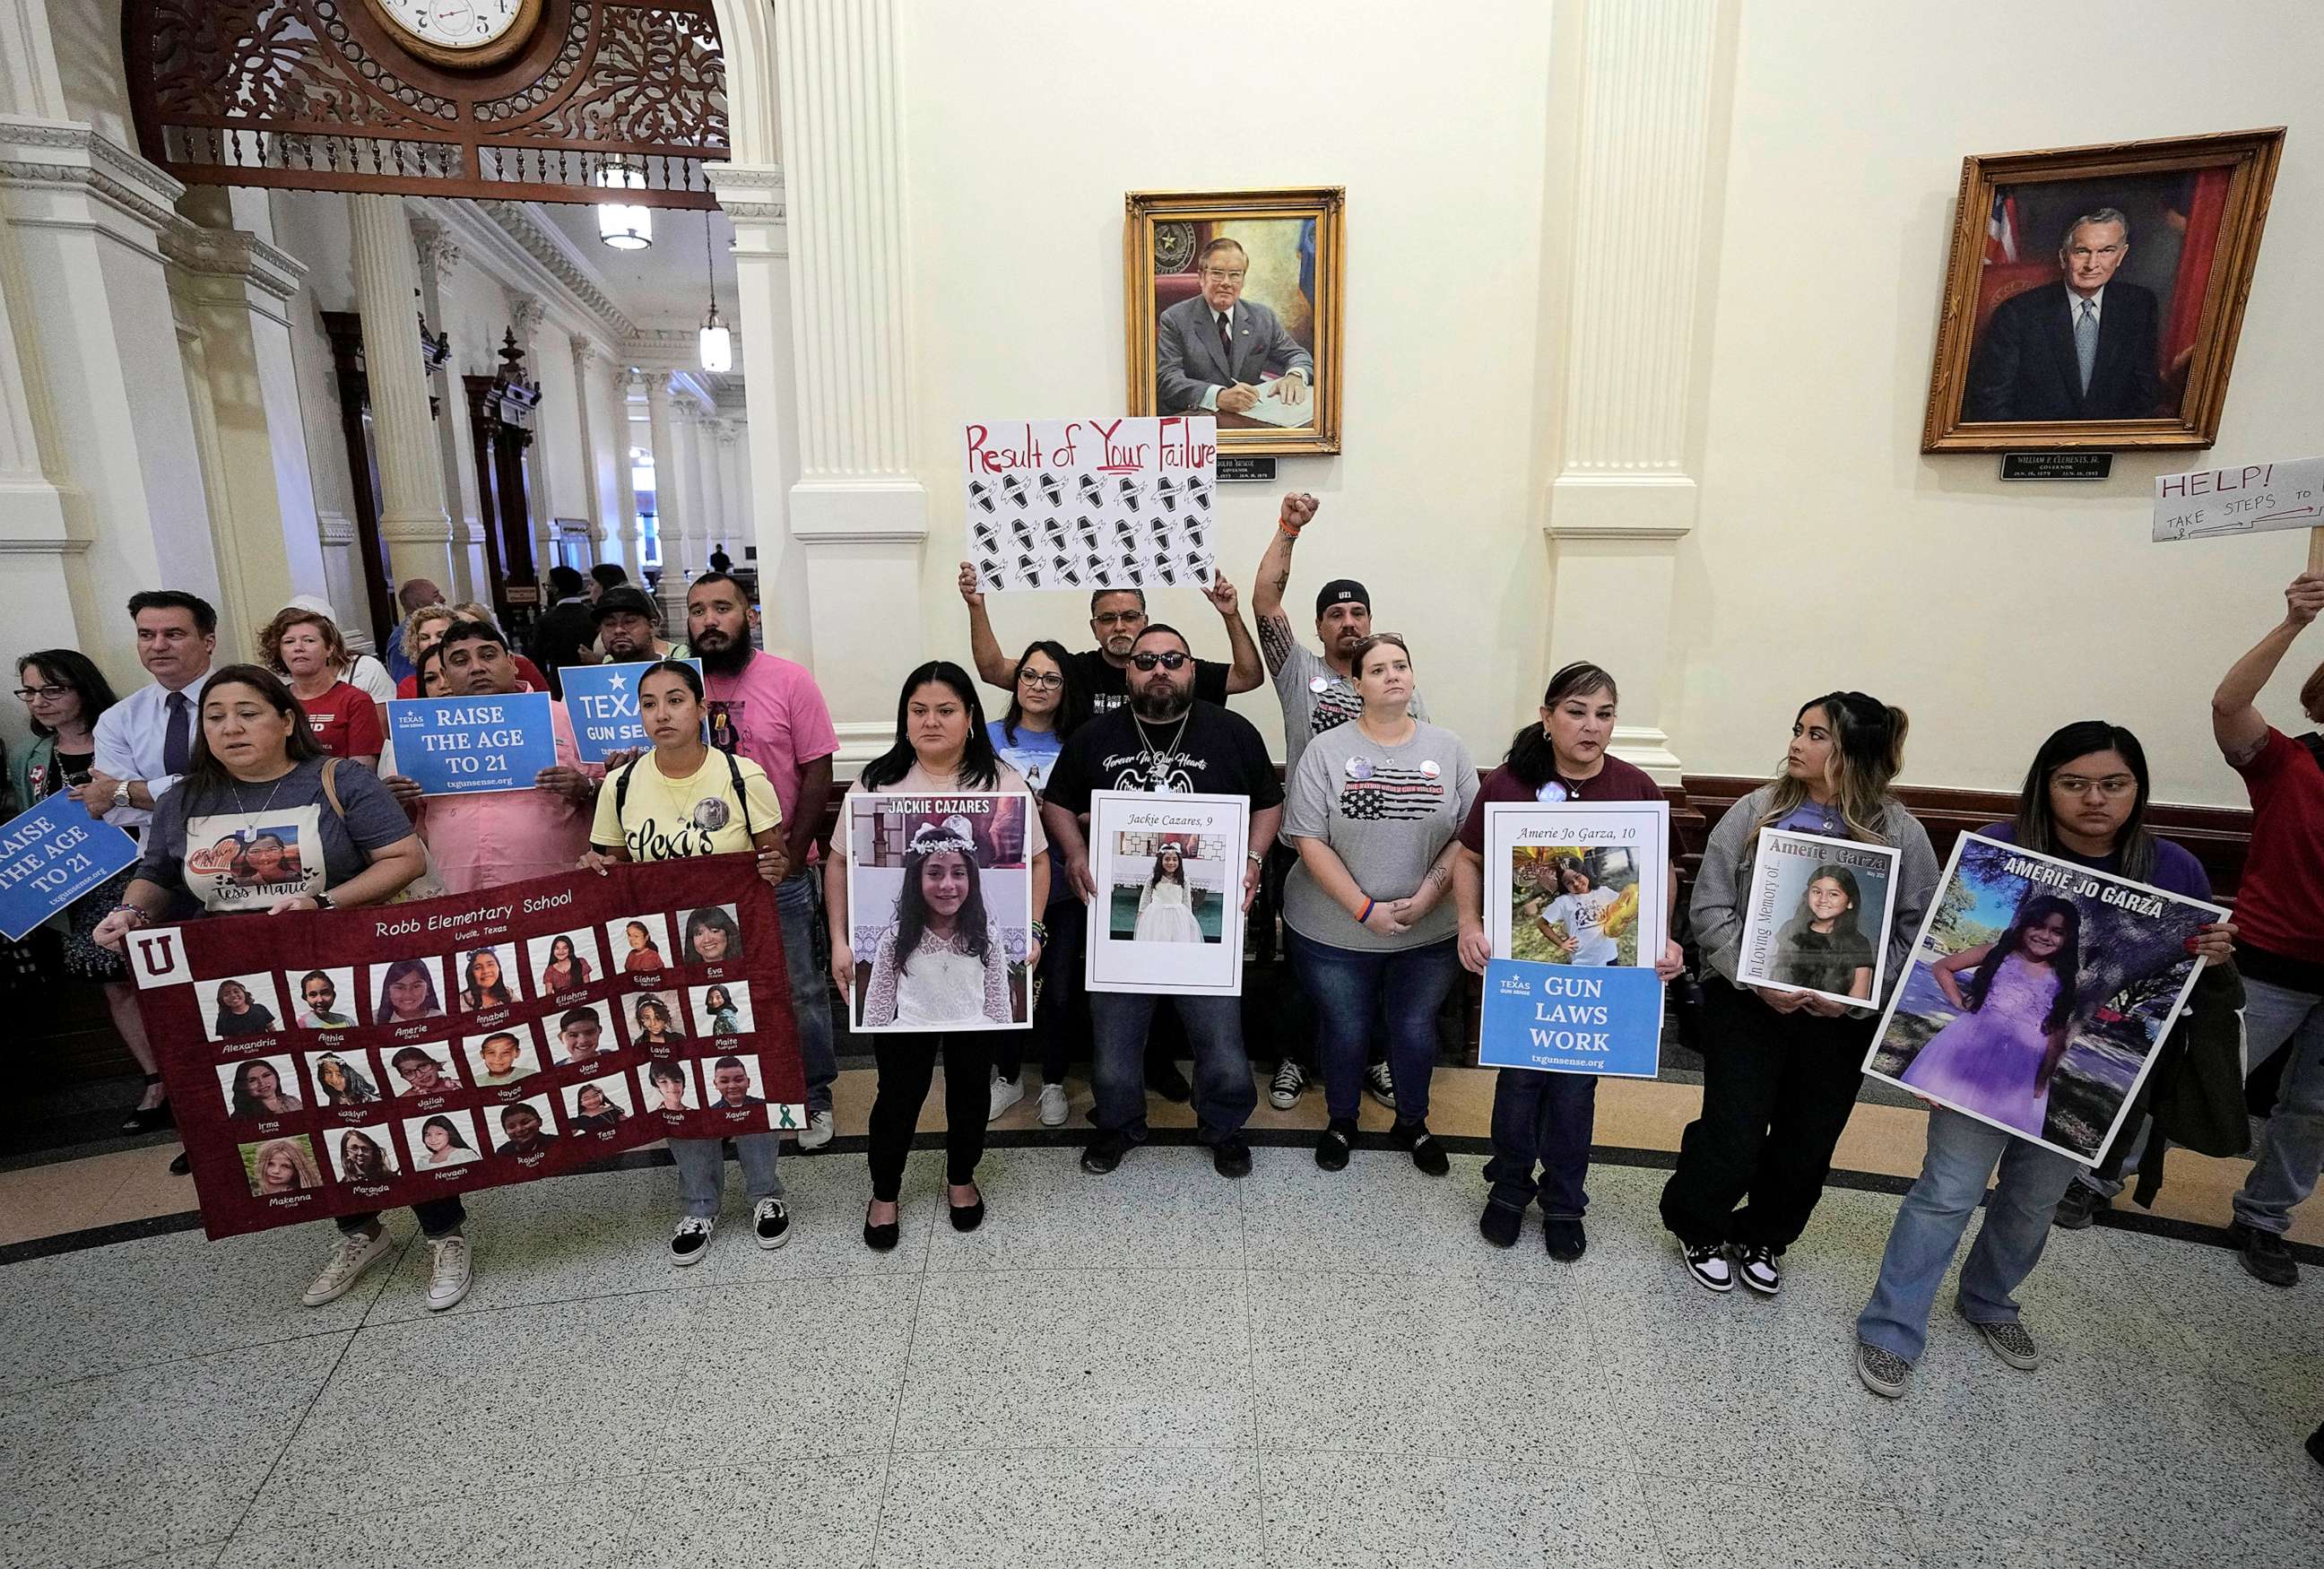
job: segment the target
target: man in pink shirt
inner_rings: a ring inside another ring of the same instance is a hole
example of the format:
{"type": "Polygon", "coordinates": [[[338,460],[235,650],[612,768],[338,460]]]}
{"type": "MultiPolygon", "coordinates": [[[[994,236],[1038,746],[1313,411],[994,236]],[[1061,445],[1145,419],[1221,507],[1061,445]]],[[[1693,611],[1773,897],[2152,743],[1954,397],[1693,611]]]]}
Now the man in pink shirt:
{"type": "Polygon", "coordinates": [[[712,570],[695,578],[687,593],[688,642],[704,672],[711,743],[759,763],[770,780],[780,805],[791,873],[775,889],[794,1012],[807,1087],[808,1125],[798,1137],[801,1149],[821,1149],[833,1136],[832,1086],[837,1072],[826,975],[814,951],[815,932],[823,925],[816,905],[816,836],[832,789],[832,761],[839,743],[825,702],[809,672],[799,664],[755,650],[751,634],[759,616],[739,582],[727,574],[712,570]]]}
{"type": "MultiPolygon", "coordinates": [[[[445,892],[464,893],[575,869],[588,848],[588,835],[602,770],[581,764],[572,727],[563,704],[550,704],[557,763],[537,774],[533,789],[457,796],[424,797],[416,780],[392,774],[384,781],[410,815],[445,892]]],[[[532,689],[519,678],[512,655],[496,629],[483,622],[456,622],[447,632],[436,656],[441,674],[439,697],[506,695],[532,689]]]]}

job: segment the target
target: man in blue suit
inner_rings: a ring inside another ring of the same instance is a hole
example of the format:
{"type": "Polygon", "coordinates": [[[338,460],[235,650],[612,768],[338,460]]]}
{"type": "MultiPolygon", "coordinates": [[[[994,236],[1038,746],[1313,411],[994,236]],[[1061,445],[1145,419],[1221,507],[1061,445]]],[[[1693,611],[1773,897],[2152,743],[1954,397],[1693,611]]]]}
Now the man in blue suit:
{"type": "Polygon", "coordinates": [[[1972,358],[1961,413],[1965,420],[2034,421],[2145,419],[2165,414],[2158,365],[2159,309],[2153,292],[2115,277],[2128,252],[2129,222],[2119,210],[2105,207],[2074,220],[2060,249],[2062,281],[2016,294],[1996,308],[1972,358]]]}
{"type": "Polygon", "coordinates": [[[1293,407],[1305,402],[1313,389],[1315,373],[1312,354],[1287,333],[1272,309],[1240,298],[1249,260],[1243,247],[1233,239],[1217,238],[1204,245],[1196,261],[1202,292],[1163,311],[1157,320],[1157,410],[1163,414],[1201,411],[1245,413],[1259,400],[1261,375],[1271,372],[1279,378],[1274,395],[1293,407]]]}

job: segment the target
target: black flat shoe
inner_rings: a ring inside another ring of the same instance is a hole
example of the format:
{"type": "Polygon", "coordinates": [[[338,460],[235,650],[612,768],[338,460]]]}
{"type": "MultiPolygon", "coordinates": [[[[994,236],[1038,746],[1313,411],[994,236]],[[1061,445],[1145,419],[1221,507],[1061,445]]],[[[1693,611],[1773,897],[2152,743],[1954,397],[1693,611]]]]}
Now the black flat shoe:
{"type": "Polygon", "coordinates": [[[169,1170],[171,1175],[182,1177],[190,1175],[189,1157],[182,1149],[170,1165],[169,1170]]]}
{"type": "Polygon", "coordinates": [[[1318,1137],[1314,1152],[1315,1162],[1319,1168],[1330,1172],[1342,1171],[1349,1163],[1352,1137],[1357,1129],[1353,1119],[1334,1119],[1318,1137]]]}
{"type": "Polygon", "coordinates": [[[894,1250],[899,1244],[900,1237],[900,1210],[897,1221],[882,1225],[875,1225],[869,1220],[870,1207],[867,1204],[867,1213],[862,1232],[865,1244],[874,1251],[885,1252],[894,1250]]]}
{"type": "Polygon", "coordinates": [[[142,1134],[175,1126],[174,1112],[170,1103],[166,1100],[156,1108],[132,1110],[120,1126],[120,1132],[126,1135],[142,1134]]]}
{"type": "Polygon", "coordinates": [[[986,1208],[980,1191],[978,1199],[970,1205],[948,1205],[952,1227],[958,1232],[974,1232],[982,1223],[986,1214],[986,1208]]]}

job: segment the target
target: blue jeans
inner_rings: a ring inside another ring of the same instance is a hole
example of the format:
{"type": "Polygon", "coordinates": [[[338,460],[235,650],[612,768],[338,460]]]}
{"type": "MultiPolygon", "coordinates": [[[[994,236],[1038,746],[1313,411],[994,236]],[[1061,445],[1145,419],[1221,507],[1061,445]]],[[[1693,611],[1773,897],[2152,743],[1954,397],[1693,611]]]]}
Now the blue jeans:
{"type": "MultiPolygon", "coordinates": [[[[684,1214],[715,1220],[721,1208],[724,1140],[718,1139],[671,1138],[667,1142],[678,1171],[684,1214]]],[[[777,1168],[779,1150],[779,1136],[770,1131],[739,1135],[733,1140],[745,1179],[747,1196],[752,1204],[763,1198],[779,1198],[785,1192],[777,1168]]]]}
{"type": "Polygon", "coordinates": [[[2282,1234],[2289,1229],[2291,1211],[2313,1193],[2324,1158],[2324,998],[2254,979],[2244,976],[2247,1070],[2264,1063],[2288,1040],[2292,1043],[2273,1112],[2265,1124],[2251,1172],[2231,1203],[2236,1222],[2252,1230],[2282,1234]]]}
{"type": "Polygon", "coordinates": [[[1324,1081],[1327,1114],[1333,1119],[1355,1119],[1360,1105],[1370,1039],[1376,1017],[1383,1028],[1400,1122],[1424,1121],[1429,1107],[1429,1082],[1436,1050],[1434,1020],[1460,969],[1454,940],[1390,951],[1358,951],[1321,943],[1286,928],[1286,939],[1294,972],[1318,1015],[1317,1039],[1324,1081]]]}
{"type": "Polygon", "coordinates": [[[837,1075],[826,972],[815,956],[815,933],[818,923],[816,894],[820,865],[794,870],[775,889],[786,964],[791,985],[791,1001],[810,1112],[833,1109],[832,1085],[837,1075]]]}
{"type": "MultiPolygon", "coordinates": [[[[1239,996],[1180,996],[1168,998],[1184,1026],[1194,1057],[1193,1098],[1201,1141],[1212,1145],[1240,1132],[1258,1102],[1242,1037],[1239,996]]],[[[1164,1000],[1158,994],[1093,992],[1089,994],[1093,1026],[1093,1076],[1097,1126],[1103,1131],[1126,1133],[1138,1141],[1147,1137],[1144,1064],[1146,1044],[1157,1005],[1164,1000]]]]}
{"type": "Polygon", "coordinates": [[[1483,1170],[1492,1187],[1489,1202],[1523,1213],[1538,1194],[1544,1215],[1579,1218],[1586,1213],[1588,1198],[1584,1185],[1594,1127],[1597,1075],[1502,1068],[1497,1078],[1491,1116],[1492,1157],[1483,1170]]]}
{"type": "Polygon", "coordinates": [[[1899,1206],[1872,1297],[1857,1320],[1858,1339],[1912,1363],[1925,1349],[1928,1322],[1935,1295],[1997,1162],[1999,1173],[1983,1226],[1959,1278],[1957,1300],[1961,1312],[1972,1324],[2015,1323],[2019,1311],[2012,1293],[2034,1269],[2051,1234],[2052,1217],[2079,1166],[2066,1157],[1957,1112],[1941,1108],[1932,1109],[1923,1170],[1899,1206]]]}

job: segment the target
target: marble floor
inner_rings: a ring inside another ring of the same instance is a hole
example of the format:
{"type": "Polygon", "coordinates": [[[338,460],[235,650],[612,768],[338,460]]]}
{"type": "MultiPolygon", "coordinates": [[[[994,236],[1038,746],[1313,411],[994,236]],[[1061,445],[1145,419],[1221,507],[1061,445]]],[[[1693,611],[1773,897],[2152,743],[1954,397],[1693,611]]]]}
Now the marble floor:
{"type": "Polygon", "coordinates": [[[1588,1258],[1557,1266],[1532,1233],[1506,1253],[1479,1241],[1480,1156],[1432,1180],[1391,1150],[1361,1149],[1343,1174],[1321,1174],[1296,1134],[1258,1149],[1252,1176],[1227,1183],[1184,1142],[1138,1150],[1108,1179],[1081,1174],[1069,1140],[1032,1132],[987,1156],[988,1223],[966,1237],[943,1223],[940,1155],[914,1155],[899,1251],[873,1255],[857,1234],[866,1183],[858,1153],[784,1157],[797,1234],[779,1252],[754,1247],[731,1164],[728,1221],[695,1269],[664,1262],[675,1177],[666,1166],[578,1175],[477,1196],[475,1289],[454,1312],[427,1314],[420,1246],[322,1310],[294,1305],[328,1237],[318,1225],[212,1243],[186,1230],[26,1257],[0,1269],[0,1565],[851,1565],[2025,1564],[2309,1566],[2324,1546],[2324,1472],[2300,1447],[2324,1411],[2324,1279],[2285,1292],[2250,1280],[2223,1247],[2107,1225],[2059,1237],[2024,1296],[2045,1367],[2013,1372],[1943,1310],[1911,1396],[1887,1404],[1855,1382],[1849,1337],[1896,1203],[1891,1193],[1835,1186],[1773,1300],[1708,1295],[1684,1278],[1654,1216],[1661,1171],[1611,1163],[1595,1170],[1588,1258]]]}

